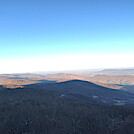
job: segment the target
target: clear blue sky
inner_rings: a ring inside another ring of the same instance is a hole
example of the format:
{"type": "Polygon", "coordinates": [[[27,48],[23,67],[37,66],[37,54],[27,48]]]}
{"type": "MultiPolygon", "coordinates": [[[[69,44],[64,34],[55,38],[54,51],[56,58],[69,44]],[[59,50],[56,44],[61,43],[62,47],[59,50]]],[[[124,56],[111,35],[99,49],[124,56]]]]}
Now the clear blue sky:
{"type": "Polygon", "coordinates": [[[128,54],[133,53],[134,49],[134,0],[0,0],[0,60],[33,57],[40,56],[40,57],[52,55],[56,55],[95,54],[128,54]]]}

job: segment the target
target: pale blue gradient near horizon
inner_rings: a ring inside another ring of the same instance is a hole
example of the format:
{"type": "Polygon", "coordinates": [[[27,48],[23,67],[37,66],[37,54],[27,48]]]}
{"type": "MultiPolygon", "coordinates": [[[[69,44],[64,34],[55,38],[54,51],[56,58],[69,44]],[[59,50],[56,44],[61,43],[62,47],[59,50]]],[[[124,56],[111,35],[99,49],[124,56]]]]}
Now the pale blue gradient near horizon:
{"type": "Polygon", "coordinates": [[[133,54],[134,48],[134,1],[132,0],[1,0],[0,3],[0,60],[23,58],[30,58],[50,56],[76,55],[91,54],[133,54]]]}

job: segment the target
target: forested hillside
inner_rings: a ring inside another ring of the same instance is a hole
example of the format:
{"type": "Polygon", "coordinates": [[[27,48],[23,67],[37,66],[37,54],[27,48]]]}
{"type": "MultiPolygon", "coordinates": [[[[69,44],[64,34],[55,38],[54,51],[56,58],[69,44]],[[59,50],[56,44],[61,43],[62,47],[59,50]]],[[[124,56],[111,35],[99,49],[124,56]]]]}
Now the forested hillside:
{"type": "Polygon", "coordinates": [[[29,87],[16,89],[5,89],[1,87],[0,94],[0,133],[3,134],[130,134],[134,133],[134,108],[132,105],[120,106],[101,104],[95,102],[85,101],[78,98],[77,95],[70,94],[64,95],[57,91],[52,90],[34,89],[29,87]]]}

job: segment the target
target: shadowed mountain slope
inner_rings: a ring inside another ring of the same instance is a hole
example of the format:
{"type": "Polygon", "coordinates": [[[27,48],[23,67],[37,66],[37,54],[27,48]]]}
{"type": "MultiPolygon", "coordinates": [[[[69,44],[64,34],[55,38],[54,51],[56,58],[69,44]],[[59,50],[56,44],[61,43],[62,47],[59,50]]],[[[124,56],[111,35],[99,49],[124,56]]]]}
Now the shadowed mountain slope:
{"type": "Polygon", "coordinates": [[[112,89],[100,86],[93,83],[87,81],[77,80],[72,80],[70,81],[63,82],[57,83],[43,83],[33,84],[25,86],[25,88],[39,89],[50,90],[54,90],[66,95],[67,94],[83,95],[83,96],[91,98],[97,101],[105,103],[120,104],[129,104],[134,103],[134,95],[132,94],[127,93],[122,91],[112,89]]]}

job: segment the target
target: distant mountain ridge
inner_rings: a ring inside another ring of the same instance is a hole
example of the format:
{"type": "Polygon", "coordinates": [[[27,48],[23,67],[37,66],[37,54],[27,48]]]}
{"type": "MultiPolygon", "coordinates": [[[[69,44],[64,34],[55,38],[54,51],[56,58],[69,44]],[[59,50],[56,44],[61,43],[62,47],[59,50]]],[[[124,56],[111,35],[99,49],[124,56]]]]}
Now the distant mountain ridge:
{"type": "MultiPolygon", "coordinates": [[[[41,74],[32,74],[29,73],[25,74],[12,74],[0,75],[0,85],[2,85],[6,87],[12,88],[21,87],[25,85],[34,84],[44,82],[48,83],[51,82],[62,82],[76,79],[79,80],[87,81],[95,83],[95,84],[109,88],[116,89],[120,89],[129,92],[129,89],[124,90],[125,87],[126,89],[126,85],[134,85],[134,76],[132,75],[123,75],[117,76],[103,75],[85,76],[84,75],[68,74],[64,73],[50,74],[45,75],[41,74]]],[[[132,90],[131,91],[132,93],[132,90]]]]}
{"type": "Polygon", "coordinates": [[[97,71],[89,71],[91,70],[87,71],[89,70],[78,71],[74,71],[73,73],[79,75],[88,76],[103,75],[117,76],[120,75],[134,75],[134,68],[130,68],[132,69],[105,69],[97,71]]]}

